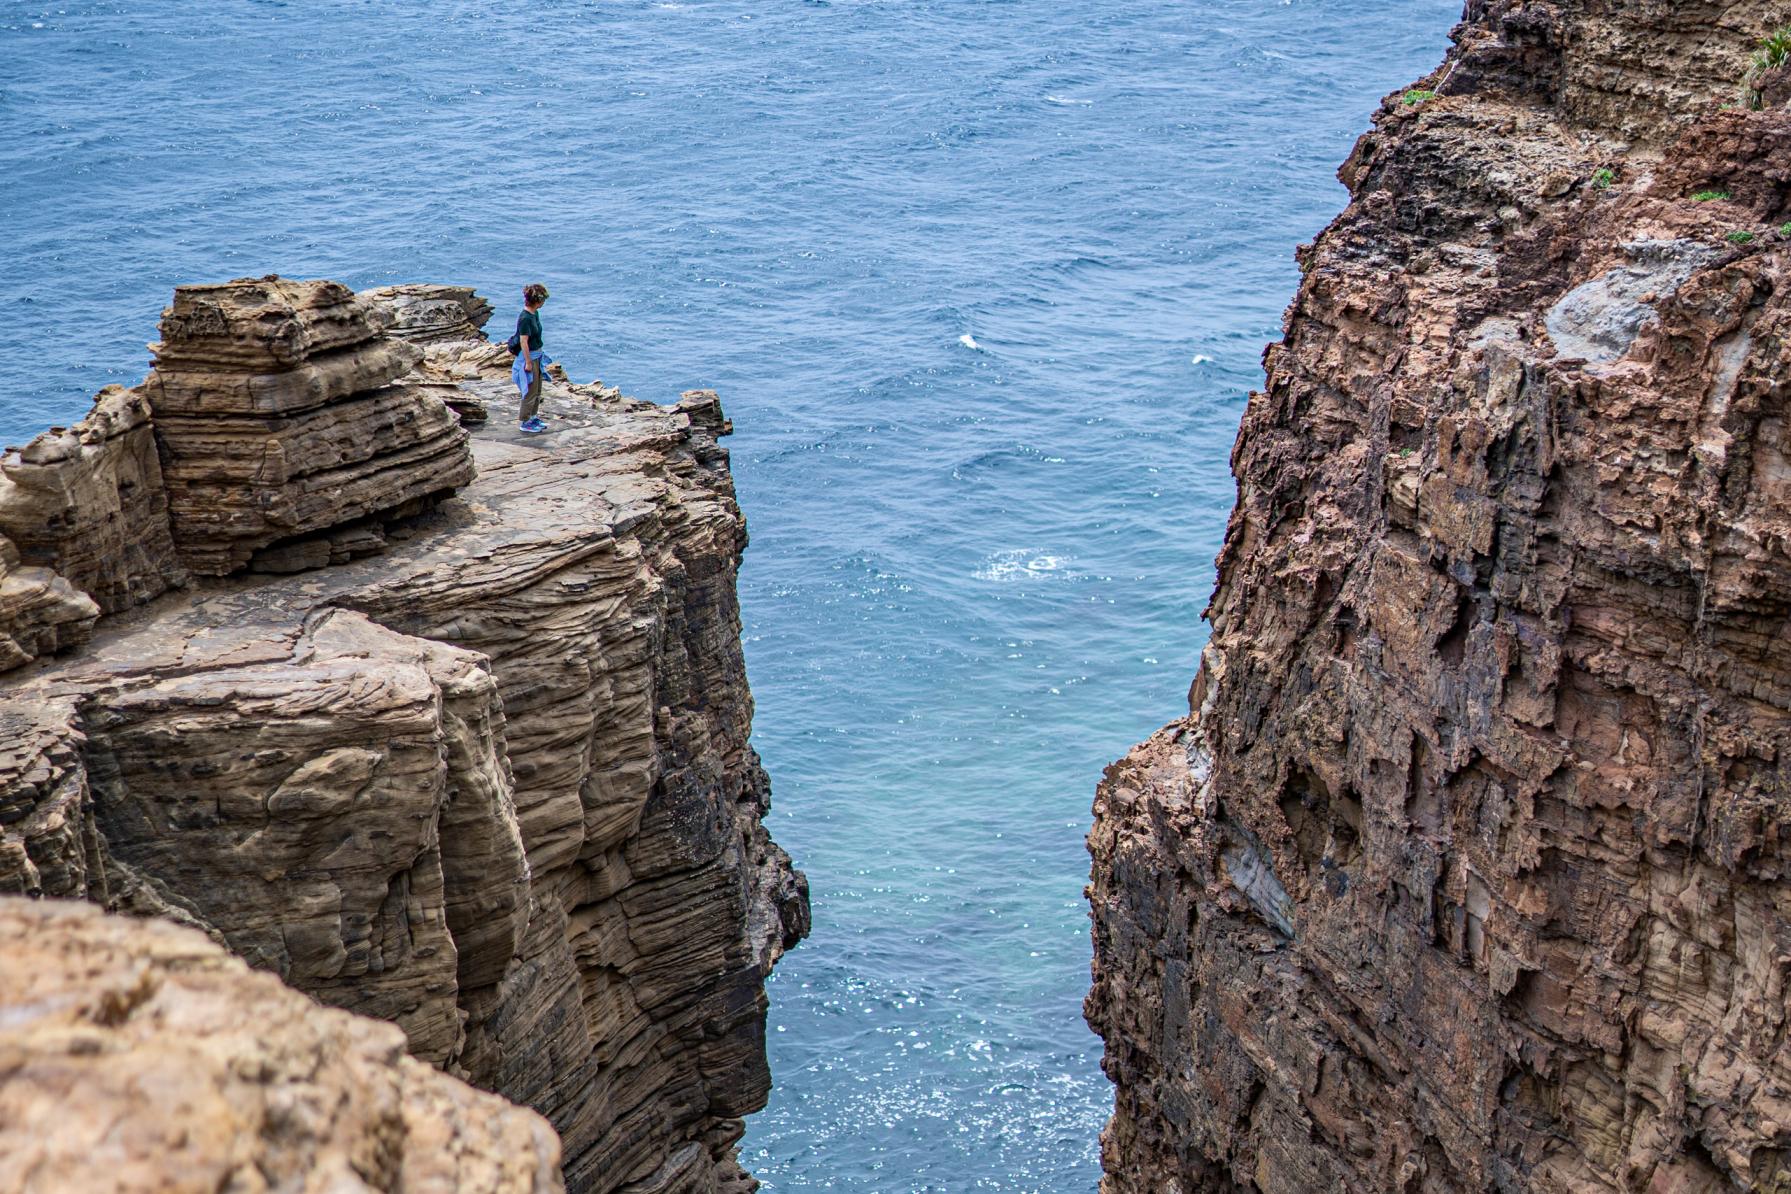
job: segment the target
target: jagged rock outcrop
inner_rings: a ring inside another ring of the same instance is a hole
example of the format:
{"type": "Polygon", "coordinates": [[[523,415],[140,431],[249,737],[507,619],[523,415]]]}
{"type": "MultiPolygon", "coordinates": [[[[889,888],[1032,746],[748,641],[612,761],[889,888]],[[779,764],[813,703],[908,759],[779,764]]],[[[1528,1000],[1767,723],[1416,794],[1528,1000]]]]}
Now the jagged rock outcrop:
{"type": "MultiPolygon", "coordinates": [[[[733,1157],[743,1115],[762,1106],[770,1083],[763,1050],[764,976],[807,928],[806,885],[762,827],[769,787],[752,749],[734,577],[746,536],[718,437],[730,430],[710,392],[664,408],[558,378],[549,388],[550,436],[518,436],[506,355],[480,338],[401,346],[361,335],[392,320],[379,295],[343,298],[325,284],[278,284],[253,319],[233,315],[216,334],[199,314],[173,338],[212,362],[261,346],[326,372],[342,344],[357,360],[401,358],[418,371],[377,394],[453,421],[440,390],[506,411],[494,429],[468,440],[478,480],[406,519],[383,513],[363,554],[341,529],[259,549],[258,569],[303,572],[204,582],[103,621],[83,649],[12,672],[0,702],[14,745],[0,749],[0,890],[78,897],[185,921],[319,1000],[398,1023],[416,1055],[545,1113],[564,1139],[566,1184],[575,1191],[718,1191],[750,1188],[733,1157]]],[[[340,437],[322,421],[314,434],[272,442],[329,453],[340,437]]],[[[187,407],[213,405],[202,379],[185,376],[187,407]]],[[[352,399],[315,408],[361,427],[352,399]]],[[[430,458],[382,465],[440,478],[430,458]]],[[[308,458],[289,454],[292,477],[313,472],[308,458]]],[[[429,307],[425,288],[403,288],[413,306],[429,307]]],[[[469,309],[461,292],[445,288],[440,302],[469,309]]]]}
{"type": "Polygon", "coordinates": [[[24,447],[0,454],[0,532],[12,541],[25,564],[51,569],[93,600],[103,613],[114,613],[139,605],[187,582],[171,536],[166,494],[148,404],[139,392],[112,385],[100,393],[90,414],[68,429],[53,429],[24,447]]]}
{"type": "Polygon", "coordinates": [[[327,1190],[355,1194],[545,1194],[561,1191],[558,1142],[546,1121],[405,1055],[403,1036],[391,1026],[318,1006],[268,975],[254,972],[201,935],[166,923],[104,915],[90,904],[0,899],[0,935],[8,942],[0,987],[0,1189],[30,1194],[109,1190],[124,1194],[199,1194],[222,1190],[327,1190]]]}
{"type": "Polygon", "coordinates": [[[154,369],[142,388],[152,407],[174,538],[183,564],[196,574],[225,575],[251,565],[266,548],[286,544],[288,550],[260,558],[267,571],[292,571],[371,553],[381,545],[378,523],[418,512],[470,481],[474,470],[465,434],[451,410],[429,391],[389,384],[409,372],[422,356],[417,347],[385,334],[391,319],[382,306],[332,282],[298,282],[272,278],[179,288],[164,315],[154,369]],[[366,522],[356,541],[306,539],[307,535],[366,522]]]}
{"type": "Polygon", "coordinates": [[[493,312],[491,303],[471,288],[424,284],[403,284],[360,292],[360,297],[382,309],[392,318],[387,335],[420,344],[452,344],[476,340],[493,312]]]}
{"type": "Polygon", "coordinates": [[[1791,1190],[1791,1054],[1786,1043],[1791,874],[1781,823],[1791,811],[1791,388],[1791,111],[1730,108],[1756,38],[1791,19],[1781,4],[1474,0],[1448,62],[1412,93],[1391,97],[1343,170],[1351,207],[1300,257],[1305,276],[1232,457],[1239,486],[1190,712],[1108,771],[1092,831],[1095,977],[1086,1012],[1102,1036],[1118,1102],[1103,1143],[1107,1190],[1658,1191],[1791,1190]]]}
{"type": "Polygon", "coordinates": [[[19,549],[9,539],[0,534],[0,672],[25,664],[38,656],[68,649],[87,640],[101,612],[97,604],[52,569],[24,565],[19,549]]]}
{"type": "Polygon", "coordinates": [[[130,608],[187,582],[171,537],[166,497],[147,404],[139,393],[114,386],[100,393],[89,415],[71,427],[52,429],[22,448],[0,452],[0,672],[85,641],[100,615],[130,608]]]}

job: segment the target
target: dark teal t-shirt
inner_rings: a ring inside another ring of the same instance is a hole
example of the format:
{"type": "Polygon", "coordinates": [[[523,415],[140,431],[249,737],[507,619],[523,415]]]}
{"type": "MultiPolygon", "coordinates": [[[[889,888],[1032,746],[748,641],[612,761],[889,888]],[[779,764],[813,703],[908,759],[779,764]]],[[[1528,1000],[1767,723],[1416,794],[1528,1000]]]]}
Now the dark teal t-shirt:
{"type": "Polygon", "coordinates": [[[543,348],[542,326],[537,312],[530,311],[525,308],[518,317],[516,332],[518,336],[528,336],[530,351],[543,348]]]}

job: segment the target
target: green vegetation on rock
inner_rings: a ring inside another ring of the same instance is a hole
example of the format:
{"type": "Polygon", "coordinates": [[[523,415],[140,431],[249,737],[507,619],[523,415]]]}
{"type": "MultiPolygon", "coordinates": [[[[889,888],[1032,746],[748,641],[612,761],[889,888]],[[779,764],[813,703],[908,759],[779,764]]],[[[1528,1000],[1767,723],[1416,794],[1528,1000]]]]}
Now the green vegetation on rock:
{"type": "Polygon", "coordinates": [[[1791,60],[1791,27],[1785,27],[1762,40],[1761,47],[1754,60],[1755,64],[1763,69],[1773,69],[1784,65],[1791,60]]]}
{"type": "Polygon", "coordinates": [[[1763,38],[1757,51],[1751,61],[1742,83],[1742,100],[1745,107],[1756,111],[1764,106],[1764,99],[1758,85],[1762,77],[1769,72],[1785,66],[1791,61],[1791,27],[1784,27],[1763,38]]]}

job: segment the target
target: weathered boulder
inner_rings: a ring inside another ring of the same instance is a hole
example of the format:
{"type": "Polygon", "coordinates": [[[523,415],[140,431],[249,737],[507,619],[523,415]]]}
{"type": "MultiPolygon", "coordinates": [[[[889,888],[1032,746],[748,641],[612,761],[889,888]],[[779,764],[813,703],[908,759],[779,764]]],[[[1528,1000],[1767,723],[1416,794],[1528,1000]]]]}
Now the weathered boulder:
{"type": "Polygon", "coordinates": [[[558,1141],[543,1119],[405,1055],[403,1035],[387,1024],[321,1007],[267,975],[254,972],[197,932],[160,922],[105,915],[91,904],[0,899],[0,936],[7,941],[6,965],[0,965],[0,1188],[25,1194],[113,1191],[122,1194],[205,1194],[220,1190],[327,1190],[353,1194],[549,1194],[561,1190],[558,1141]]]}
{"type": "Polygon", "coordinates": [[[258,550],[346,525],[415,514],[470,481],[474,470],[464,432],[454,415],[430,389],[388,384],[411,370],[421,358],[420,349],[387,335],[389,315],[335,282],[294,282],[272,276],[217,285],[180,287],[164,316],[154,369],[141,388],[151,402],[175,541],[186,568],[204,575],[225,575],[250,565],[258,550]]]}
{"type": "Polygon", "coordinates": [[[1086,1006],[1118,1093],[1103,1150],[1107,1190],[1663,1191],[1791,1190],[1791,1055],[1784,1043],[1791,879],[1781,825],[1791,814],[1791,388],[1790,112],[1723,111],[1756,38],[1787,16],[1767,3],[1602,5],[1576,0],[1476,2],[1422,104],[1391,98],[1343,171],[1352,205],[1301,258],[1305,276],[1233,454],[1239,484],[1190,714],[1108,771],[1092,831],[1095,982],[1086,1006]]]}
{"type": "Polygon", "coordinates": [[[463,342],[482,338],[482,329],[493,314],[492,304],[471,288],[432,284],[404,284],[357,292],[359,298],[383,309],[390,318],[388,335],[418,344],[463,342]]]}
{"type": "Polygon", "coordinates": [[[167,503],[148,404],[139,392],[112,385],[99,394],[89,415],[71,427],[44,433],[23,447],[0,454],[0,532],[12,541],[24,563],[52,570],[93,599],[103,613],[114,613],[142,603],[187,582],[170,534],[167,503]]]}
{"type": "Polygon", "coordinates": [[[87,640],[101,612],[96,603],[51,569],[25,566],[14,543],[0,535],[0,671],[16,668],[39,656],[64,650],[87,640]]]}

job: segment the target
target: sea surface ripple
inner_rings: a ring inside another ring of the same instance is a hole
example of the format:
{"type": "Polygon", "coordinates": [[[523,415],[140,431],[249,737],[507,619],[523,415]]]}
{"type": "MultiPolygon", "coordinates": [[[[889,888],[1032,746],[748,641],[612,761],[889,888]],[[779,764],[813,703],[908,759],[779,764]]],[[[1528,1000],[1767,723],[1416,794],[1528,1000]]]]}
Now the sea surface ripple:
{"type": "Polygon", "coordinates": [[[78,418],[100,385],[139,379],[157,313],[177,283],[277,272],[371,285],[416,279],[475,283],[498,303],[506,333],[523,280],[548,283],[547,342],[572,371],[662,402],[696,386],[718,387],[737,426],[733,465],[754,533],[742,585],[757,740],[777,787],[772,829],[812,877],[816,930],[771,982],[772,1105],[751,1120],[743,1156],[773,1191],[1092,1191],[1111,1095],[1079,1008],[1089,975],[1083,840],[1101,767],[1183,707],[1232,488],[1227,459],[1244,399],[1298,278],[1291,253],[1342,206],[1334,172],[1381,95],[1431,69],[1460,0],[543,0],[523,5],[276,0],[0,2],[0,442],[78,418]]]}

